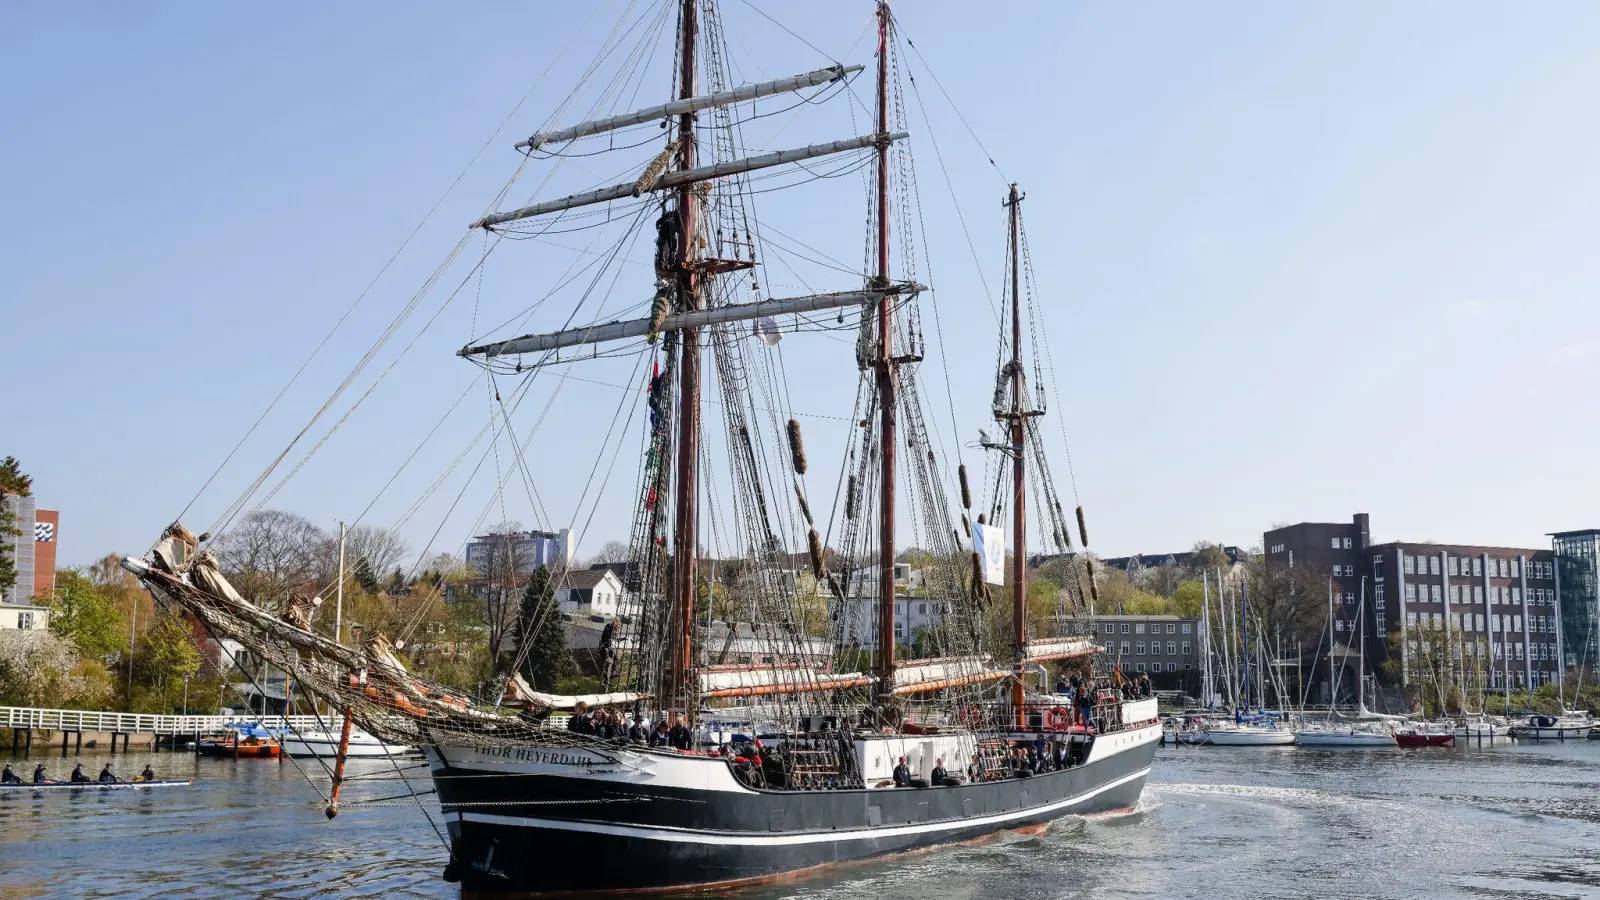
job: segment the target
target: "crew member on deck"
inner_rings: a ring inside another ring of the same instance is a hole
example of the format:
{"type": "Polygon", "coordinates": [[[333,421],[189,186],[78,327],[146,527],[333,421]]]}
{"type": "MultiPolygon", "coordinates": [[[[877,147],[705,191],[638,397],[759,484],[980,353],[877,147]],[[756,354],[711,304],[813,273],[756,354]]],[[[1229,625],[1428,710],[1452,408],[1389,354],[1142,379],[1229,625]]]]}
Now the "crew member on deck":
{"type": "Polygon", "coordinates": [[[944,759],[941,757],[937,759],[936,764],[931,773],[931,784],[935,786],[942,786],[948,776],[948,774],[944,766],[944,759]]]}
{"type": "Polygon", "coordinates": [[[113,773],[109,764],[106,764],[98,776],[98,781],[103,784],[108,784],[117,783],[118,779],[113,773]]]}
{"type": "Polygon", "coordinates": [[[636,713],[633,717],[633,722],[628,731],[628,741],[632,744],[645,744],[648,738],[649,732],[644,723],[644,717],[640,714],[636,713]]]}
{"type": "Polygon", "coordinates": [[[33,773],[33,784],[47,784],[49,781],[44,765],[39,763],[33,773]]]}
{"type": "Polygon", "coordinates": [[[686,724],[684,715],[680,713],[674,717],[674,723],[669,733],[671,746],[677,750],[686,752],[692,749],[693,743],[693,734],[686,724]]]}
{"type": "Polygon", "coordinates": [[[974,753],[969,764],[967,771],[968,780],[971,784],[982,780],[982,767],[979,754],[974,753]]]}
{"type": "Polygon", "coordinates": [[[667,747],[671,745],[671,739],[670,730],[667,721],[664,719],[656,724],[656,728],[650,735],[648,741],[648,746],[653,747],[667,747]]]}
{"type": "Polygon", "coordinates": [[[11,765],[8,762],[4,767],[3,772],[0,772],[0,784],[20,784],[22,779],[14,773],[11,765]]]}
{"type": "Polygon", "coordinates": [[[90,779],[83,772],[81,762],[73,767],[70,779],[71,783],[89,783],[90,779]]]}
{"type": "Polygon", "coordinates": [[[898,763],[893,771],[893,779],[895,787],[908,787],[910,784],[910,771],[906,761],[906,757],[902,756],[898,758],[898,763]]]}
{"type": "Polygon", "coordinates": [[[139,779],[146,782],[156,781],[156,776],[151,766],[147,764],[141,773],[139,779]]]}

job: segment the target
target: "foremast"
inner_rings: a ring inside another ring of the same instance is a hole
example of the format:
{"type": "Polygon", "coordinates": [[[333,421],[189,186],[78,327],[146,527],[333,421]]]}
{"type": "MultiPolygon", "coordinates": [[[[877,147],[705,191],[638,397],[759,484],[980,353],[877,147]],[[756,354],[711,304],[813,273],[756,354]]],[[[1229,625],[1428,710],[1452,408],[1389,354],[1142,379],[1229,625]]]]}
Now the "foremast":
{"type": "MultiPolygon", "coordinates": [[[[674,535],[670,622],[672,628],[668,681],[664,709],[681,711],[692,720],[697,707],[698,692],[693,682],[693,608],[697,554],[697,516],[700,409],[700,329],[693,326],[680,330],[679,364],[680,368],[679,405],[674,514],[674,535]]],[[[699,199],[693,182],[686,182],[677,189],[678,236],[674,271],[657,275],[674,283],[679,313],[697,311],[702,307],[701,279],[695,268],[699,199]]],[[[694,98],[696,83],[696,41],[698,33],[698,0],[682,0],[679,70],[679,101],[694,98]]],[[[689,110],[678,115],[676,142],[679,172],[695,168],[695,111],[689,110]]]]}

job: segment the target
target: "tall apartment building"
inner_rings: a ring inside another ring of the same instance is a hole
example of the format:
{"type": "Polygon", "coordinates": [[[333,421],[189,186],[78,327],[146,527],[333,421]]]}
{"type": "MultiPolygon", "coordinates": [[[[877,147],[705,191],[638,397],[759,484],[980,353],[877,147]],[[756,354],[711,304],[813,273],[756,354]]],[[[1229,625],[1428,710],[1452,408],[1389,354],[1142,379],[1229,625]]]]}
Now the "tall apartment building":
{"type": "Polygon", "coordinates": [[[562,529],[556,532],[542,531],[529,531],[486,534],[474,537],[465,547],[465,562],[482,573],[497,556],[511,563],[517,576],[527,576],[542,565],[551,568],[570,566],[573,558],[573,548],[570,529],[562,529]]]}
{"type": "Polygon", "coordinates": [[[1445,638],[1459,664],[1488,673],[1489,686],[1527,689],[1552,681],[1562,669],[1561,616],[1556,577],[1556,554],[1554,550],[1409,542],[1371,543],[1369,516],[1357,513],[1350,523],[1302,523],[1265,532],[1263,539],[1269,565],[1307,566],[1328,576],[1334,594],[1335,638],[1352,635],[1358,627],[1361,597],[1367,598],[1367,626],[1363,634],[1369,659],[1383,660],[1390,651],[1389,635],[1400,634],[1400,668],[1404,684],[1418,676],[1419,640],[1445,638]]]}
{"type": "Polygon", "coordinates": [[[8,504],[16,518],[16,526],[20,533],[12,539],[12,553],[17,573],[17,582],[0,596],[0,603],[25,606],[31,597],[46,595],[53,589],[56,566],[56,550],[59,528],[59,511],[38,508],[33,496],[21,497],[8,495],[1,501],[8,504]]]}

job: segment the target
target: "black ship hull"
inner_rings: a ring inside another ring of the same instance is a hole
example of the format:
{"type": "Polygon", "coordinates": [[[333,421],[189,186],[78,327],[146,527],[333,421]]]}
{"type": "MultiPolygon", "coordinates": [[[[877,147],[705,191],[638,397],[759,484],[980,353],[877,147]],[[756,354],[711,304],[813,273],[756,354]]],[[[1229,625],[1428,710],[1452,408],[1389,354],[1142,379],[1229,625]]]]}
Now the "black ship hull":
{"type": "Polygon", "coordinates": [[[453,845],[450,877],[459,877],[466,897],[669,890],[776,880],[818,868],[981,838],[996,832],[1041,825],[1065,815],[1131,808],[1138,802],[1161,734],[1157,725],[1101,736],[1083,764],[1048,774],[955,786],[864,790],[760,791],[738,786],[720,760],[688,757],[650,760],[638,767],[642,753],[620,753],[568,773],[522,771],[514,755],[497,766],[467,748],[442,748],[429,753],[453,845]],[[497,767],[504,777],[483,777],[497,767]]]}

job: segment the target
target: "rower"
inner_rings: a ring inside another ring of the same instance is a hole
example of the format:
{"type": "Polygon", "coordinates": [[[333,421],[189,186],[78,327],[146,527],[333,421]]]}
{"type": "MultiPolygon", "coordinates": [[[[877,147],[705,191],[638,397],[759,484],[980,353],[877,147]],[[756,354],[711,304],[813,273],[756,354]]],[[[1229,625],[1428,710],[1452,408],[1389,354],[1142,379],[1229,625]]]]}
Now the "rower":
{"type": "Polygon", "coordinates": [[[82,764],[80,763],[73,768],[70,778],[71,783],[89,783],[90,779],[82,771],[82,764]]]}
{"type": "Polygon", "coordinates": [[[150,782],[156,780],[156,776],[149,764],[147,764],[144,769],[138,777],[139,780],[146,782],[150,782]]]}
{"type": "Polygon", "coordinates": [[[113,784],[119,781],[112,771],[110,765],[107,763],[99,774],[98,781],[103,784],[113,784]]]}
{"type": "Polygon", "coordinates": [[[11,765],[8,762],[4,767],[3,772],[0,772],[0,784],[18,784],[22,783],[20,778],[13,770],[11,765]]]}
{"type": "Polygon", "coordinates": [[[49,780],[43,763],[39,763],[33,773],[33,784],[48,784],[49,780]]]}

